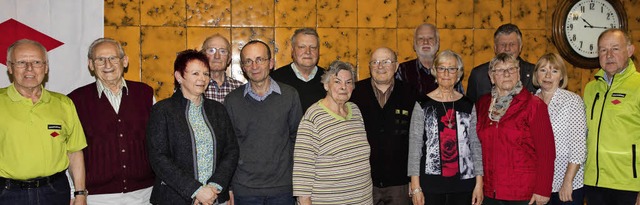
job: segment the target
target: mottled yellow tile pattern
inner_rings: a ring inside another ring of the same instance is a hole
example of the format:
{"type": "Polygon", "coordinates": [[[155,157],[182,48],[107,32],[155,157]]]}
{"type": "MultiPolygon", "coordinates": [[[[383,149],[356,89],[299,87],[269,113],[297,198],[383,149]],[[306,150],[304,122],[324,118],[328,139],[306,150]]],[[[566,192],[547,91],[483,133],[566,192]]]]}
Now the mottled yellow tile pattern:
{"type": "Polygon", "coordinates": [[[397,13],[398,19],[398,28],[414,28],[419,25],[425,22],[434,22],[436,14],[436,8],[435,4],[436,0],[398,0],[398,9],[397,13]]]}
{"type": "Polygon", "coordinates": [[[332,0],[317,0],[317,27],[357,27],[357,1],[353,0],[346,1],[332,0]]]}
{"type": "Polygon", "coordinates": [[[277,27],[315,27],[317,22],[316,21],[317,14],[316,11],[316,0],[288,0],[286,1],[276,1],[275,8],[275,23],[277,27]]]}
{"type": "MultiPolygon", "coordinates": [[[[494,56],[493,43],[493,33],[501,24],[514,23],[522,29],[524,44],[521,57],[535,64],[538,57],[547,52],[557,52],[551,37],[552,15],[560,0],[525,1],[515,0],[350,0],[220,0],[213,1],[201,0],[105,0],[105,35],[121,41],[130,59],[130,65],[125,77],[131,80],[143,81],[154,87],[158,101],[170,96],[173,89],[173,63],[176,52],[189,48],[200,49],[203,39],[218,32],[230,40],[232,48],[232,65],[227,71],[232,77],[244,80],[240,66],[240,49],[250,40],[258,39],[267,43],[271,47],[276,68],[291,63],[291,51],[290,38],[294,30],[303,27],[316,28],[320,36],[320,56],[319,65],[326,68],[334,60],[339,59],[358,66],[358,79],[369,78],[368,62],[371,51],[379,46],[386,46],[396,50],[400,62],[416,58],[413,48],[414,28],[423,23],[433,23],[440,29],[441,41],[440,50],[450,49],[462,56],[467,77],[472,68],[488,61],[494,56]]],[[[639,0],[620,0],[626,9],[629,28],[635,37],[634,44],[640,48],[640,12],[635,12],[640,5],[639,0]]],[[[597,70],[581,69],[568,64],[569,76],[568,89],[581,94],[583,88],[597,70]]],[[[466,87],[466,77],[462,82],[466,87]]]]}
{"type": "Polygon", "coordinates": [[[186,29],[182,27],[142,27],[140,32],[141,40],[142,81],[149,85],[154,89],[155,95],[164,98],[171,96],[174,89],[174,84],[173,65],[177,53],[186,49],[185,39],[186,35],[186,29]]]}
{"type": "Polygon", "coordinates": [[[397,0],[358,0],[358,27],[368,27],[381,28],[385,27],[387,28],[392,27],[390,28],[396,27],[397,23],[397,0]]]}
{"type": "Polygon", "coordinates": [[[187,26],[231,26],[231,1],[221,1],[199,0],[187,0],[187,15],[187,26]]]}
{"type": "Polygon", "coordinates": [[[104,21],[105,26],[113,26],[117,25],[119,26],[140,25],[140,0],[105,0],[104,5],[104,10],[105,14],[104,21]]]}

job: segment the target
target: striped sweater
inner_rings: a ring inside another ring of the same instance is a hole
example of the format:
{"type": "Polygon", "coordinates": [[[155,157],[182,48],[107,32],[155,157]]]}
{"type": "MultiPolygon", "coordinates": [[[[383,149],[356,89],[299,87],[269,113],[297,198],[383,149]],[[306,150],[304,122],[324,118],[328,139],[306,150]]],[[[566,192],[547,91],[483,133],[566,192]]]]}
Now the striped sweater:
{"type": "Polygon", "coordinates": [[[372,204],[372,183],[369,164],[370,148],[367,140],[361,113],[357,106],[351,102],[347,102],[348,113],[347,117],[341,117],[330,111],[325,106],[318,102],[313,104],[306,112],[300,124],[294,150],[293,183],[294,196],[311,196],[312,204],[372,204]]]}

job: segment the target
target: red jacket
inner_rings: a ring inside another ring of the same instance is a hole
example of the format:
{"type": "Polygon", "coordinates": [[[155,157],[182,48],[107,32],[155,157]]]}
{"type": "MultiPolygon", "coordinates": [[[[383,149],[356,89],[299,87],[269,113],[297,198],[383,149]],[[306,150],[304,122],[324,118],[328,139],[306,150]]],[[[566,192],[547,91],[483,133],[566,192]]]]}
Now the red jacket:
{"type": "Polygon", "coordinates": [[[494,122],[489,119],[488,110],[491,103],[491,98],[490,94],[485,95],[480,98],[476,105],[478,116],[477,133],[482,145],[484,173],[484,195],[491,198],[501,200],[530,200],[533,193],[543,196],[549,197],[551,193],[554,169],[555,151],[554,138],[546,104],[540,99],[534,96],[524,88],[520,93],[514,97],[507,111],[499,122],[494,122]]]}

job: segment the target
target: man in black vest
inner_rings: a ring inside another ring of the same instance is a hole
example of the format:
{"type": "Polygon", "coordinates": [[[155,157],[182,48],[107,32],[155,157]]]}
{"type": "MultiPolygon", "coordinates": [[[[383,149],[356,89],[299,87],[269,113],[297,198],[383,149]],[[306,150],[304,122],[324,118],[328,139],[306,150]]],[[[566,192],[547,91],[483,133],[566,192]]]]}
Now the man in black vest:
{"type": "Polygon", "coordinates": [[[125,68],[128,64],[128,58],[119,42],[109,38],[99,38],[93,42],[89,48],[88,59],[90,69],[96,78],[96,82],[86,85],[75,90],[68,95],[74,102],[87,139],[88,146],[84,151],[86,170],[86,186],[91,192],[87,199],[88,204],[149,204],[152,187],[155,176],[150,166],[145,145],[146,127],[154,97],[152,88],[144,83],[129,81],[125,80],[123,76],[125,68]]]}
{"type": "MultiPolygon", "coordinates": [[[[520,79],[524,88],[525,88],[530,92],[536,92],[535,87],[533,86],[531,77],[535,66],[532,64],[519,57],[522,49],[522,33],[516,25],[508,23],[500,26],[494,34],[494,50],[495,54],[504,53],[517,57],[520,69],[520,79]]],[[[466,95],[473,101],[475,102],[484,94],[490,93],[492,86],[489,76],[489,61],[472,69],[469,77],[466,95]]]]}
{"type": "Polygon", "coordinates": [[[409,128],[411,115],[416,102],[416,91],[404,82],[395,80],[394,74],[398,68],[397,56],[391,49],[383,47],[375,50],[372,54],[369,62],[371,78],[357,82],[351,97],[351,101],[358,105],[362,113],[368,140],[371,147],[371,155],[370,160],[373,185],[373,204],[383,204],[394,205],[399,204],[406,205],[411,203],[408,193],[408,185],[409,179],[407,172],[409,137],[409,128]]]}
{"type": "Polygon", "coordinates": [[[321,82],[321,77],[324,73],[324,68],[317,66],[319,58],[319,36],[315,29],[309,28],[300,28],[302,29],[297,29],[291,39],[292,55],[293,62],[290,64],[279,68],[271,73],[270,76],[275,80],[289,85],[295,88],[299,94],[303,113],[314,103],[327,95],[321,82]]]}

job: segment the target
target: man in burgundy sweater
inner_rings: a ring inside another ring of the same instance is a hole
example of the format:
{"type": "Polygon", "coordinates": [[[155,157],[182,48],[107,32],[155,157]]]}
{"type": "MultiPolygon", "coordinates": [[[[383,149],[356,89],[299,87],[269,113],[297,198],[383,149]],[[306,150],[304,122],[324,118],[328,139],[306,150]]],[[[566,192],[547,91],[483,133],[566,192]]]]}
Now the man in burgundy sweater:
{"type": "Polygon", "coordinates": [[[89,68],[97,80],[93,83],[86,85],[75,90],[68,95],[73,101],[75,105],[86,136],[88,146],[84,150],[86,169],[86,186],[89,191],[88,204],[149,204],[151,189],[155,177],[148,160],[145,144],[146,127],[152,104],[154,103],[152,88],[146,84],[124,80],[123,73],[128,64],[128,59],[118,41],[108,38],[101,38],[94,41],[90,46],[88,56],[89,68]]]}

